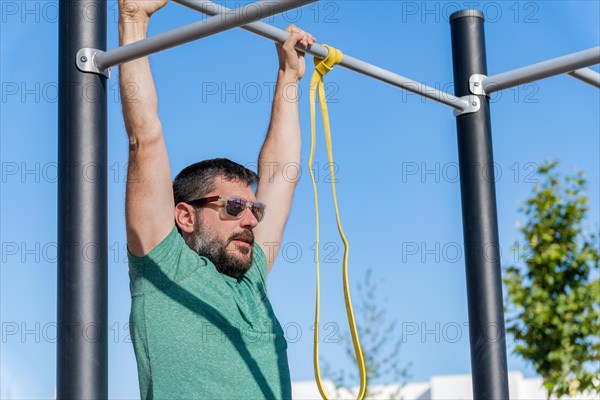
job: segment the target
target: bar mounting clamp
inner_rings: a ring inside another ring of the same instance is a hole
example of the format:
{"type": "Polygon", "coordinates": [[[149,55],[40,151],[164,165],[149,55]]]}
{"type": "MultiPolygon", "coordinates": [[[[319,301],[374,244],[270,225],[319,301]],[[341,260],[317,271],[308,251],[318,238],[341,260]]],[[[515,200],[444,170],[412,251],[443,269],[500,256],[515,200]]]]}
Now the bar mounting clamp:
{"type": "Polygon", "coordinates": [[[97,67],[95,60],[96,56],[100,54],[104,53],[104,51],[98,49],[90,48],[82,48],[77,52],[76,59],[76,65],[79,70],[83,72],[93,73],[101,75],[108,79],[110,78],[110,67],[102,70],[97,67]]]}
{"type": "Polygon", "coordinates": [[[475,95],[468,95],[458,98],[462,100],[467,103],[466,108],[462,110],[454,109],[453,113],[455,117],[466,114],[474,113],[480,110],[481,104],[481,100],[475,95]]]}
{"type": "Polygon", "coordinates": [[[487,76],[483,74],[474,74],[470,76],[469,81],[469,88],[470,92],[476,95],[485,96],[487,95],[483,83],[487,76]]]}

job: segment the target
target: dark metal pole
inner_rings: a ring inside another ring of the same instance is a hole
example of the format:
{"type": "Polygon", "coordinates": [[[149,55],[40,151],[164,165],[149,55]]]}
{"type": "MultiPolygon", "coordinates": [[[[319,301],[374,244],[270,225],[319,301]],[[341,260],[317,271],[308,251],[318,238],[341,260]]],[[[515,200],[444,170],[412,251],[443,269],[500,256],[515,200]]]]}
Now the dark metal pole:
{"type": "MultiPolygon", "coordinates": [[[[481,106],[478,112],[457,116],[458,147],[461,176],[461,193],[466,265],[470,344],[474,399],[485,400],[509,399],[500,258],[497,219],[495,185],[489,102],[488,98],[480,96],[481,106]]],[[[464,10],[452,14],[450,18],[452,43],[455,96],[469,95],[469,77],[473,74],[487,74],[483,14],[477,10],[464,10]]]]}
{"type": "Polygon", "coordinates": [[[58,158],[59,168],[58,191],[58,296],[57,315],[58,325],[57,348],[57,399],[108,399],[107,328],[107,112],[106,79],[100,75],[81,72],[77,69],[75,57],[81,47],[106,49],[106,0],[60,0],[59,5],[59,86],[58,125],[58,158]]]}

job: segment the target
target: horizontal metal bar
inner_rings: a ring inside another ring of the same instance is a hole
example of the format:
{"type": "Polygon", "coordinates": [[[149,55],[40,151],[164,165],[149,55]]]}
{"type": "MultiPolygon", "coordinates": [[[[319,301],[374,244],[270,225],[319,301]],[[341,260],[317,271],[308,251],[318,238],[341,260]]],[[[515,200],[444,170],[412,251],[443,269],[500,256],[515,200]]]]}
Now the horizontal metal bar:
{"type": "Polygon", "coordinates": [[[103,70],[113,66],[158,52],[179,45],[208,36],[276,14],[311,3],[318,0],[269,0],[249,4],[234,10],[230,10],[226,13],[165,32],[134,43],[129,44],[104,52],[98,52],[94,58],[94,62],[98,69],[103,70]]]}
{"type": "Polygon", "coordinates": [[[487,77],[483,81],[483,86],[486,94],[489,94],[526,83],[565,73],[600,63],[600,46],[590,49],[574,53],[510,71],[487,77]]]}
{"type": "MultiPolygon", "coordinates": [[[[344,54],[342,62],[338,65],[408,91],[448,106],[456,110],[463,111],[469,106],[466,101],[455,96],[407,78],[344,54]]],[[[285,31],[262,22],[253,22],[240,27],[246,30],[279,43],[283,43],[290,34],[285,31]]],[[[207,0],[172,0],[180,4],[205,14],[215,16],[232,10],[225,7],[207,0]]],[[[328,49],[316,43],[308,49],[297,44],[296,49],[312,56],[319,58],[325,58],[328,53],[328,49]]]]}
{"type": "Polygon", "coordinates": [[[600,89],[600,73],[588,68],[580,69],[573,71],[567,73],[567,74],[588,84],[600,89]]]}

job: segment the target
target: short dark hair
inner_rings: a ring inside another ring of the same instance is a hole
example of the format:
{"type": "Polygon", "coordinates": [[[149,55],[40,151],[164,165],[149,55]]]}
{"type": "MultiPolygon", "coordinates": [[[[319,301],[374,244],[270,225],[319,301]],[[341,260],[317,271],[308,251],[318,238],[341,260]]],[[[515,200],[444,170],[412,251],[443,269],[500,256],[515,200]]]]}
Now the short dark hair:
{"type": "Polygon", "coordinates": [[[216,179],[221,178],[228,181],[245,183],[254,189],[259,180],[258,175],[254,172],[237,163],[225,158],[217,158],[206,160],[195,163],[183,169],[176,177],[173,183],[173,188],[175,205],[181,202],[185,202],[204,197],[215,189],[216,179]]]}

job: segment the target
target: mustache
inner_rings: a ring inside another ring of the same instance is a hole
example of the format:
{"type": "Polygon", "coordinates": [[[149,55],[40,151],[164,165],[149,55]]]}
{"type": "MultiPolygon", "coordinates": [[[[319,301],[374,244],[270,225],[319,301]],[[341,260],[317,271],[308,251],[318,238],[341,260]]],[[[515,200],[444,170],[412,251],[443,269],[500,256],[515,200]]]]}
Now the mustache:
{"type": "Polygon", "coordinates": [[[239,240],[239,239],[243,240],[248,241],[251,243],[255,242],[254,241],[254,235],[252,231],[246,229],[246,230],[232,234],[229,238],[229,242],[230,242],[234,240],[239,240]]]}

